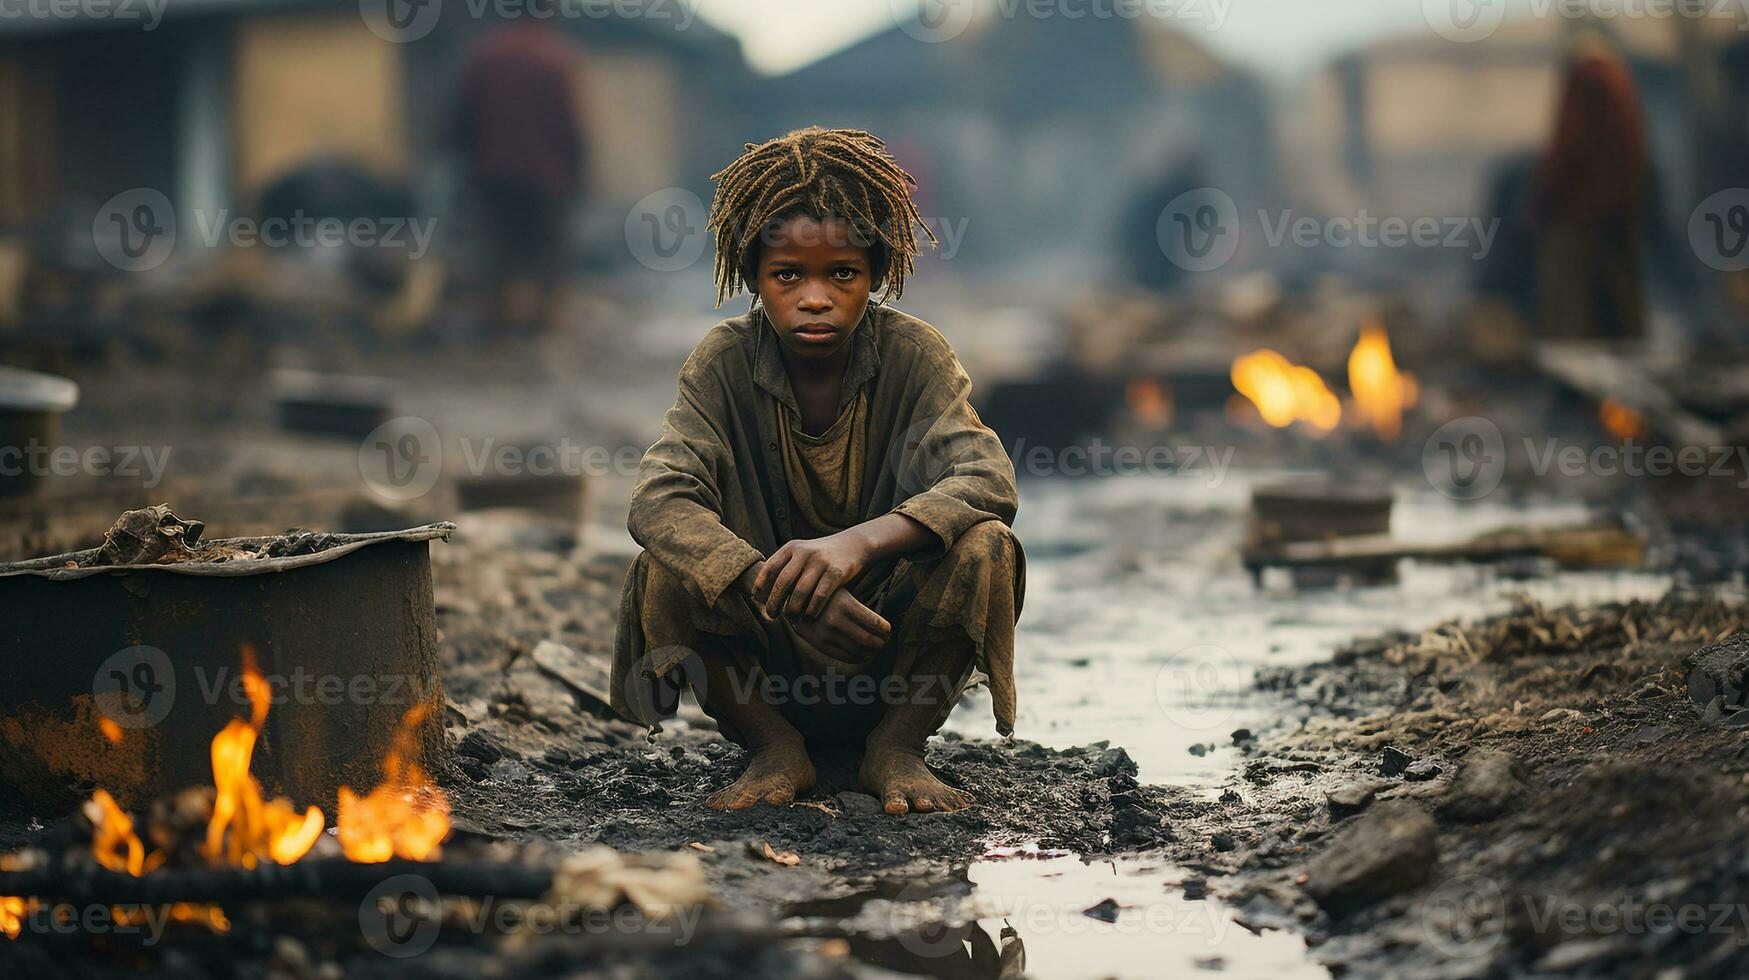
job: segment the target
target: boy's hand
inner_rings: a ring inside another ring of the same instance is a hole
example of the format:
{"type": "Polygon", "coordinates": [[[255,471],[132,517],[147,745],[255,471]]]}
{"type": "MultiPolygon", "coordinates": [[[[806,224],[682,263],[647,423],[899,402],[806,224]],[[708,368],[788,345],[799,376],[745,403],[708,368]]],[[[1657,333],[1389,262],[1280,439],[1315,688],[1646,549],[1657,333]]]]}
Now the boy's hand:
{"type": "Polygon", "coordinates": [[[829,600],[864,569],[871,557],[866,537],[853,529],[815,539],[790,541],[782,546],[764,563],[755,577],[753,595],[756,601],[763,602],[767,615],[773,617],[783,614],[793,617],[822,618],[829,600]]]}
{"type": "Polygon", "coordinates": [[[891,624],[845,590],[840,590],[829,596],[821,616],[811,618],[792,618],[791,622],[795,632],[828,656],[849,664],[862,664],[874,659],[885,646],[891,634],[891,624]]]}

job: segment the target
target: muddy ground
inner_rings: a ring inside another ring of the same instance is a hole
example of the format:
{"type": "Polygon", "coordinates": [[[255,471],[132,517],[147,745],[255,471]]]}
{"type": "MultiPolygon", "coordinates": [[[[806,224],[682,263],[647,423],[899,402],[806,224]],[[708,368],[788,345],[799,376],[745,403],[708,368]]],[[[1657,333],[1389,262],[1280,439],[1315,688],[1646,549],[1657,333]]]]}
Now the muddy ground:
{"type": "Polygon", "coordinates": [[[1359,641],[1324,664],[1266,672],[1258,683],[1282,697],[1288,720],[1246,742],[1248,762],[1208,813],[1172,813],[1179,860],[1208,871],[1248,925],[1304,929],[1318,959],[1342,976],[1482,977],[1561,974],[1666,978],[1743,976],[1749,961],[1749,714],[1736,714],[1748,653],[1749,607],[1705,593],[1674,592],[1658,602],[1556,610],[1525,603],[1503,618],[1359,641]],[[1695,654],[1737,634],[1736,642],[1695,654]],[[1202,856],[1185,852],[1206,841],[1202,856]]]}

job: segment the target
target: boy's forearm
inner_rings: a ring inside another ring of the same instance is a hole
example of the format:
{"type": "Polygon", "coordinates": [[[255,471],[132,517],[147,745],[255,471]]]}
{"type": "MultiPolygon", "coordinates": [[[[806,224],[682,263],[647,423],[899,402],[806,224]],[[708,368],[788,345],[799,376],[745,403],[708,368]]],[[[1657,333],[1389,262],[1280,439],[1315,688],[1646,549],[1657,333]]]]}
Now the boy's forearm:
{"type": "Polygon", "coordinates": [[[853,534],[865,549],[870,561],[921,551],[942,544],[940,538],[922,523],[904,514],[892,512],[851,528],[848,533],[853,534]]]}

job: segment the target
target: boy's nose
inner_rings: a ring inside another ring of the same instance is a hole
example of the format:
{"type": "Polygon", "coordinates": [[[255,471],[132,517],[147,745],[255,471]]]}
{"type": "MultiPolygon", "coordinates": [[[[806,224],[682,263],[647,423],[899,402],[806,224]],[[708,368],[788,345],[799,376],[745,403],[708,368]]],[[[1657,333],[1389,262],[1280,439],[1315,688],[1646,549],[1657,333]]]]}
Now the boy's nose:
{"type": "Polygon", "coordinates": [[[822,290],[811,290],[803,293],[798,301],[798,308],[803,311],[813,313],[821,313],[829,311],[833,305],[829,294],[822,290]]]}

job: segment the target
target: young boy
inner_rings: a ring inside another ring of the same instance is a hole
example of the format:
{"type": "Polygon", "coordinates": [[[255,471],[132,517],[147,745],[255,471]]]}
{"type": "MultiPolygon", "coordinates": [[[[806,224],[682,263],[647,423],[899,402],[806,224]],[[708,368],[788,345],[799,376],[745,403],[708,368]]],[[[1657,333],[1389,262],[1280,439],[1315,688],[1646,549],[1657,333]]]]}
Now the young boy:
{"type": "Polygon", "coordinates": [[[918,250],[914,224],[933,240],[909,194],[914,182],[871,133],[810,128],[755,146],[718,174],[709,227],[715,241],[718,305],[743,286],[756,297],[750,313],[717,324],[688,357],[661,437],[643,457],[627,526],[642,548],[624,589],[614,662],[613,707],[626,717],[651,725],[670,712],[685,679],[725,736],[748,748],[752,759],[741,778],[707,801],[718,809],[789,803],[815,785],[810,750],[839,745],[861,750],[859,777],[890,813],[950,811],[973,805],[972,795],[941,782],[924,764],[924,746],[978,670],[990,682],[998,731],[1009,734],[1014,721],[1013,634],[1023,592],[1023,554],[1009,527],[1018,505],[1013,469],[999,441],[969,404],[970,382],[947,341],[932,326],[885,305],[900,293],[918,250]]]}

